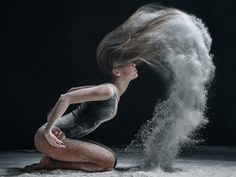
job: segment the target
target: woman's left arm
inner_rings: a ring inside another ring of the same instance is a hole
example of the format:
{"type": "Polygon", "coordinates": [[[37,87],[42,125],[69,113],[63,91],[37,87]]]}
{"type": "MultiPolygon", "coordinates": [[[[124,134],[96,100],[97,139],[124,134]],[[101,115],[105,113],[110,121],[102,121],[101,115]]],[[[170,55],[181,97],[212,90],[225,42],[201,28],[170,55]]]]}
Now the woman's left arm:
{"type": "Polygon", "coordinates": [[[94,87],[96,85],[87,85],[89,86],[85,86],[73,87],[67,91],[67,93],[77,90],[81,89],[86,88],[94,87]]]}
{"type": "Polygon", "coordinates": [[[46,130],[51,131],[54,126],[56,122],[56,118],[59,117],[61,117],[67,109],[69,105],[69,103],[68,99],[66,99],[64,94],[61,94],[59,98],[55,105],[48,115],[47,118],[47,125],[46,130]]]}
{"type": "Polygon", "coordinates": [[[93,87],[81,89],[73,92],[65,93],[67,94],[62,94],[55,105],[54,108],[47,118],[48,120],[44,133],[44,134],[46,138],[50,144],[56,147],[64,147],[64,145],[62,141],[58,139],[52,134],[52,130],[53,128],[56,123],[57,119],[61,117],[67,109],[70,104],[74,104],[83,102],[105,100],[109,98],[113,95],[113,91],[114,91],[110,86],[106,85],[101,85],[93,87]]]}
{"type": "MultiPolygon", "coordinates": [[[[68,90],[67,93],[75,91],[81,89],[88,88],[96,86],[97,85],[89,85],[85,86],[73,87],[68,90]]],[[[51,117],[52,112],[54,111],[55,107],[57,104],[50,110],[50,111],[47,116],[48,118],[51,117]]]]}
{"type": "Polygon", "coordinates": [[[47,122],[46,127],[44,131],[44,135],[46,139],[47,139],[50,144],[56,147],[65,147],[64,143],[60,140],[54,135],[53,136],[52,130],[55,124],[56,124],[57,118],[62,116],[68,107],[69,105],[69,103],[67,99],[66,100],[63,94],[62,94],[55,105],[51,112],[49,114],[47,118],[47,122]]]}

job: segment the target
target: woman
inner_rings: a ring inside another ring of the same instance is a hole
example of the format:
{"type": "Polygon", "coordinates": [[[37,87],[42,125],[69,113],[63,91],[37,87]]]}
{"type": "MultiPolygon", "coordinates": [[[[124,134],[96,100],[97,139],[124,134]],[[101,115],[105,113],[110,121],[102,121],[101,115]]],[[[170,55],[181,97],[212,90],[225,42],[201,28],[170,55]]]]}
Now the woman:
{"type": "Polygon", "coordinates": [[[52,109],[48,115],[47,123],[40,127],[36,133],[34,141],[37,149],[44,155],[39,164],[35,164],[25,168],[29,170],[42,169],[68,169],[81,170],[93,172],[106,171],[111,170],[116,164],[117,159],[114,153],[109,148],[90,140],[80,139],[80,138],[94,130],[102,123],[113,118],[116,115],[119,101],[121,96],[125,91],[128,86],[130,81],[138,77],[135,63],[130,62],[112,69],[114,80],[112,83],[107,83],[95,86],[89,86],[74,88],[70,89],[67,93],[61,95],[53,109],[52,109]],[[82,103],[78,108],[65,116],[61,117],[70,104],[82,103]],[[78,139],[68,138],[67,135],[70,137],[77,137],[78,139]],[[78,124],[74,124],[79,120],[78,124]],[[86,111],[90,111],[87,114],[86,111]]]}

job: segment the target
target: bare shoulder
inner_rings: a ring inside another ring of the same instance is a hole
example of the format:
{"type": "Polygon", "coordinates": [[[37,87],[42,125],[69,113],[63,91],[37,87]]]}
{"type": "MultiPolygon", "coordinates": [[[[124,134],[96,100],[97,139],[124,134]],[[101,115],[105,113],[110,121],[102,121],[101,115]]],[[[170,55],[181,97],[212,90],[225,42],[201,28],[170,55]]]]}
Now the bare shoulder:
{"type": "Polygon", "coordinates": [[[108,83],[104,83],[104,84],[97,85],[93,87],[94,91],[95,89],[97,93],[98,91],[98,94],[107,95],[108,98],[112,96],[114,93],[114,86],[112,84],[108,83]]]}
{"type": "Polygon", "coordinates": [[[114,93],[114,89],[112,85],[112,84],[107,83],[109,84],[101,84],[89,87],[85,87],[81,89],[71,92],[65,94],[65,99],[66,97],[70,104],[83,102],[92,101],[105,100],[111,98],[114,93]]]}

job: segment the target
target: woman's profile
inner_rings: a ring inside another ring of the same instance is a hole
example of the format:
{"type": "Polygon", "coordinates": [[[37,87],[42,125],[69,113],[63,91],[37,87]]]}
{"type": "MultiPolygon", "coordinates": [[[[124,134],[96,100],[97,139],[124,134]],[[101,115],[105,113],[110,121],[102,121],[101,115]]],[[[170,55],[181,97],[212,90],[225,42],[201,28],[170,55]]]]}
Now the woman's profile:
{"type": "MultiPolygon", "coordinates": [[[[160,139],[157,138],[147,142],[147,164],[155,164],[153,161],[161,162],[164,156],[157,156],[163,154],[171,160],[166,161],[161,167],[165,168],[170,165],[178,150],[178,141],[188,136],[189,132],[199,125],[202,119],[201,114],[204,108],[206,95],[204,91],[205,87],[210,81],[214,73],[214,66],[209,55],[211,40],[202,23],[191,16],[175,8],[168,8],[152,3],[143,6],[136,10],[125,22],[105,36],[98,45],[96,53],[97,62],[101,71],[108,80],[108,82],[97,85],[77,87],[72,88],[67,92],[61,95],[53,108],[49,113],[47,117],[47,123],[41,126],[37,131],[35,135],[34,142],[36,147],[44,156],[39,163],[24,167],[29,170],[40,169],[67,169],[80,170],[92,172],[99,172],[112,170],[116,166],[117,158],[114,152],[107,147],[94,141],[84,139],[83,137],[93,131],[102,123],[115,117],[118,107],[119,100],[132,80],[138,77],[136,66],[143,62],[147,63],[161,73],[170,84],[170,98],[168,104],[165,108],[169,107],[173,108],[170,115],[174,115],[169,124],[162,124],[173,128],[171,122],[180,122],[186,117],[184,114],[189,111],[193,117],[199,116],[199,122],[184,129],[181,135],[168,130],[163,126],[164,133],[158,130],[157,135],[161,133],[160,139]],[[63,115],[70,104],[80,104],[77,108],[68,114],[63,115]],[[169,148],[161,148],[167,151],[165,152],[156,153],[163,145],[169,148]],[[154,147],[152,142],[162,144],[154,147]],[[176,141],[170,141],[169,137],[176,141]],[[170,149],[172,153],[167,152],[170,149]],[[155,152],[151,151],[155,148],[155,152]]],[[[148,138],[153,135],[144,132],[148,138]]]]}

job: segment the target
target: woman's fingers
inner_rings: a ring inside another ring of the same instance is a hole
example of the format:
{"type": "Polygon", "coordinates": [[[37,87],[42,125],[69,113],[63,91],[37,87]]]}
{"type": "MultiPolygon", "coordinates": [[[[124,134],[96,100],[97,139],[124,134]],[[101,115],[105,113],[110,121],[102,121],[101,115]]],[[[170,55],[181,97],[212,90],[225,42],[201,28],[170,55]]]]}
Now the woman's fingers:
{"type": "Polygon", "coordinates": [[[52,132],[56,137],[57,138],[60,140],[63,140],[65,138],[65,134],[59,129],[56,128],[52,130],[52,132]]]}
{"type": "Polygon", "coordinates": [[[53,139],[54,143],[52,143],[58,147],[65,147],[65,146],[63,142],[53,135],[53,139]]]}
{"type": "Polygon", "coordinates": [[[56,137],[60,140],[66,139],[65,138],[65,134],[62,132],[60,132],[58,137],[56,137]]]}
{"type": "Polygon", "coordinates": [[[60,140],[51,132],[47,132],[46,134],[45,132],[45,136],[47,140],[52,146],[59,147],[63,147],[64,148],[65,147],[64,143],[60,140]]]}
{"type": "Polygon", "coordinates": [[[63,147],[63,145],[58,143],[54,141],[50,141],[52,142],[50,144],[55,147],[63,147]]]}
{"type": "Polygon", "coordinates": [[[65,146],[61,144],[57,144],[55,141],[51,141],[50,144],[55,147],[65,147],[65,146]]]}

